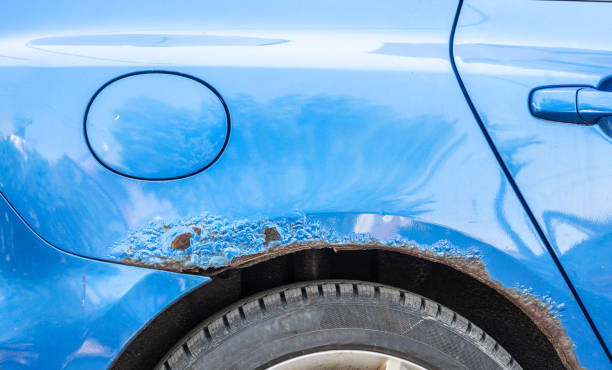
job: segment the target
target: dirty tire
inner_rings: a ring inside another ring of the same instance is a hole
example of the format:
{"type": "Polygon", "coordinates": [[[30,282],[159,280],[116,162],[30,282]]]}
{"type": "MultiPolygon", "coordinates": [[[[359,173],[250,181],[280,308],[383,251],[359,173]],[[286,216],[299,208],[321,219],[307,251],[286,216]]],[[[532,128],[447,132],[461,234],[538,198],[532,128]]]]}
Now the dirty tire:
{"type": "Polygon", "coordinates": [[[406,359],[429,369],[522,369],[509,354],[492,338],[481,329],[453,311],[431,300],[409,292],[378,284],[354,281],[334,280],[293,284],[263,292],[247,298],[223,310],[200,324],[179,342],[158,364],[157,369],[263,369],[293,357],[324,350],[345,349],[374,351],[406,359]]]}

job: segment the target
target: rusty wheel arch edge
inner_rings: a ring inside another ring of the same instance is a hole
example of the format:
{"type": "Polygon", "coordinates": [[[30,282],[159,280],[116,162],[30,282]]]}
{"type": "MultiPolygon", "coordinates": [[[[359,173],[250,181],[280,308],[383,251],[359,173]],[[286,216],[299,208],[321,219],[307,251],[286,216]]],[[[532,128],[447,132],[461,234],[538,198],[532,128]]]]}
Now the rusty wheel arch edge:
{"type": "Polygon", "coordinates": [[[378,243],[368,244],[348,244],[332,245],[320,242],[301,243],[278,249],[237,258],[232,261],[229,267],[215,269],[205,272],[206,275],[212,277],[230,268],[246,267],[272,259],[276,257],[304,250],[331,248],[334,252],[345,250],[382,250],[405,254],[432,262],[445,265],[465,274],[496,291],[526,314],[547,338],[551,343],[565,366],[571,369],[582,369],[573,350],[573,344],[559,318],[550,313],[549,304],[527,291],[520,291],[514,288],[506,287],[489,275],[483,262],[479,258],[437,254],[415,248],[398,248],[378,243]]]}
{"type": "MultiPolygon", "coordinates": [[[[582,369],[573,350],[573,344],[561,322],[560,318],[550,311],[550,303],[544,301],[530,292],[504,286],[489,275],[484,264],[480,258],[446,254],[442,255],[415,247],[407,248],[398,248],[375,242],[367,243],[332,244],[324,242],[307,242],[305,243],[295,243],[284,247],[272,248],[264,252],[235,258],[226,266],[213,268],[183,268],[181,272],[209,276],[212,280],[195,290],[205,289],[213,283],[221,281],[236,273],[241,273],[243,270],[271,263],[280,258],[295,255],[301,252],[330,250],[335,254],[345,252],[381,252],[393,255],[399,254],[429,263],[445,266],[485,286],[501,296],[509,304],[520,310],[549,342],[560,362],[568,369],[582,369]]],[[[151,331],[150,325],[159,326],[159,321],[166,321],[175,316],[173,312],[182,310],[175,307],[186,303],[188,312],[194,308],[193,302],[185,302],[193,292],[178,300],[156,317],[134,337],[115,360],[111,368],[120,368],[124,364],[132,362],[133,353],[138,351],[138,337],[147,336],[147,331],[151,331]]],[[[197,323],[221,309],[255,292],[242,294],[242,292],[223,303],[218,303],[216,308],[195,323],[197,323]]],[[[171,271],[176,271],[177,266],[171,265],[158,265],[154,268],[171,271]]],[[[150,268],[148,264],[135,261],[124,260],[123,263],[150,268]]],[[[221,283],[222,288],[214,287],[210,296],[216,297],[225,289],[221,283]]],[[[192,328],[188,327],[177,339],[178,340],[192,328]]],[[[280,282],[273,287],[285,285],[287,282],[280,282]]],[[[150,338],[144,342],[151,342],[150,338]]]]}

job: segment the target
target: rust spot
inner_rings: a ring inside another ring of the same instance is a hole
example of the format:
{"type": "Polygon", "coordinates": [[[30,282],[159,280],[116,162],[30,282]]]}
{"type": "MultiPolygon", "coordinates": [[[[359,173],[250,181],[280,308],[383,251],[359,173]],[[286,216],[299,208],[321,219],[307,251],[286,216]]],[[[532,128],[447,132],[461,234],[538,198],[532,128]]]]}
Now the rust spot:
{"type": "MultiPolygon", "coordinates": [[[[192,274],[203,275],[205,272],[205,270],[201,268],[196,266],[192,266],[188,267],[183,264],[188,260],[182,261],[171,260],[166,258],[160,257],[161,263],[154,266],[154,268],[165,271],[174,272],[179,272],[183,273],[192,274]]],[[[120,261],[128,265],[147,268],[152,268],[151,264],[144,263],[138,260],[127,257],[120,261]]]]}
{"type": "Polygon", "coordinates": [[[173,249],[184,250],[188,248],[189,248],[190,244],[191,234],[189,233],[185,233],[178,235],[173,241],[171,245],[172,250],[173,249]]]}
{"type": "Polygon", "coordinates": [[[275,227],[264,227],[263,233],[265,236],[265,240],[264,245],[268,245],[268,243],[272,241],[276,241],[281,239],[281,237],[279,233],[275,227]]]}
{"type": "Polygon", "coordinates": [[[192,227],[193,231],[199,236],[201,235],[201,228],[197,227],[192,227]]]}
{"type": "Polygon", "coordinates": [[[171,229],[171,226],[167,225],[165,225],[162,227],[163,231],[167,231],[171,229]]]}

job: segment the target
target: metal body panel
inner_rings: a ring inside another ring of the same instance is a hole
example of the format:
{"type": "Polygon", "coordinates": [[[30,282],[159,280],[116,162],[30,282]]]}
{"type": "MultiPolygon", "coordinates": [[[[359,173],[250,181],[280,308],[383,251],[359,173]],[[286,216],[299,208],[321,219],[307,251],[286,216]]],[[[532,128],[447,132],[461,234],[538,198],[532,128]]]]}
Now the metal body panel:
{"type": "Polygon", "coordinates": [[[6,202],[0,197],[0,318],[0,368],[7,369],[107,368],[128,342],[150,319],[175,300],[197,286],[209,280],[205,277],[179,274],[95,261],[71,255],[51,247],[34,234],[6,202]]]}
{"type": "MultiPolygon", "coordinates": [[[[609,364],[594,335],[495,160],[459,88],[449,60],[449,38],[458,2],[392,1],[285,2],[270,0],[261,2],[194,2],[176,6],[154,1],[121,3],[95,2],[79,8],[73,4],[36,2],[27,18],[20,15],[23,4],[9,4],[0,24],[0,190],[33,229],[56,247],[85,256],[161,267],[169,259],[184,267],[226,267],[233,259],[295,243],[377,243],[393,247],[411,247],[445,258],[479,258],[492,279],[510,290],[538,299],[565,328],[582,365],[601,369],[609,364]],[[192,75],[212,85],[225,98],[232,121],[232,134],[222,157],[206,171],[179,180],[154,182],[124,177],[106,169],[90,154],[83,136],[83,113],[93,93],[106,82],[123,74],[159,68],[192,75]],[[297,236],[283,240],[282,225],[290,226],[297,236]],[[195,239],[202,247],[197,260],[189,249],[195,239]],[[196,223],[214,222],[214,227],[196,232],[196,223]],[[308,234],[309,228],[294,225],[313,225],[327,232],[308,234]],[[265,229],[277,228],[278,237],[265,235],[265,229]],[[210,240],[196,239],[209,230],[210,240]]],[[[9,301],[2,309],[14,316],[19,308],[9,301]]],[[[53,289],[32,276],[23,281],[53,289]]],[[[57,358],[71,355],[68,351],[57,351],[57,358]]],[[[152,298],[161,293],[151,288],[152,298]]],[[[73,332],[66,326],[63,336],[73,332]]],[[[33,351],[44,351],[37,343],[33,351]]]]}
{"type": "Polygon", "coordinates": [[[609,161],[612,156],[612,140],[600,125],[587,126],[571,125],[537,119],[530,114],[527,102],[531,90],[543,86],[567,85],[598,86],[612,74],[612,43],[610,39],[609,18],[612,14],[612,3],[523,1],[516,2],[469,0],[463,5],[455,36],[455,59],[460,75],[481,118],[508,168],[587,308],[608,346],[612,345],[612,322],[609,316],[612,309],[612,171],[609,161]]]}
{"type": "Polygon", "coordinates": [[[121,76],[107,83],[96,92],[87,107],[84,122],[85,139],[95,158],[108,169],[124,176],[146,180],[167,180],[190,176],[210,167],[221,155],[229,139],[230,125],[227,108],[221,96],[203,81],[191,76],[163,71],[144,71],[121,76]]]}

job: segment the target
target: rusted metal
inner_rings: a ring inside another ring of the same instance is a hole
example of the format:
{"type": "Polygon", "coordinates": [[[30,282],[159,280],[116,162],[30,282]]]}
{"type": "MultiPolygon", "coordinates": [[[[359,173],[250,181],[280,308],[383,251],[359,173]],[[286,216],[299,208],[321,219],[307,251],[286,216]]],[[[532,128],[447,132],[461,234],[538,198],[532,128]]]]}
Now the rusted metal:
{"type": "MultiPolygon", "coordinates": [[[[433,262],[446,265],[468,275],[495,290],[522,310],[544,334],[552,344],[564,365],[569,369],[582,369],[573,351],[573,344],[561,323],[561,319],[551,312],[551,304],[539,298],[528,291],[503,286],[500,282],[490,277],[483,262],[479,258],[448,255],[439,255],[430,251],[424,251],[416,247],[392,247],[378,243],[366,244],[341,244],[333,245],[323,242],[310,242],[306,243],[297,243],[284,247],[272,248],[266,251],[232,259],[228,267],[205,269],[193,266],[188,267],[183,264],[170,260],[163,260],[157,267],[165,270],[201,274],[212,276],[219,274],[229,269],[236,269],[250,266],[284,255],[305,250],[329,248],[335,251],[356,250],[383,250],[405,254],[433,262]]],[[[147,265],[136,261],[125,259],[124,263],[142,266],[147,265]]]]}
{"type": "Polygon", "coordinates": [[[396,238],[383,241],[370,234],[351,234],[342,236],[316,222],[305,217],[297,220],[265,221],[259,222],[245,221],[230,223],[219,218],[191,220],[175,226],[165,225],[127,239],[117,247],[122,256],[119,261],[127,264],[160,269],[170,271],[214,276],[227,270],[246,267],[287,254],[308,250],[329,248],[335,251],[354,250],[382,250],[405,254],[425,260],[445,265],[466,274],[497,291],[526,314],[550,341],[565,366],[570,369],[581,369],[573,350],[573,344],[562,325],[554,302],[545,300],[526,289],[505,286],[490,276],[478,252],[454,247],[447,240],[431,245],[421,245],[408,239],[396,238]],[[142,234],[150,238],[143,241],[142,234]]]}
{"type": "Polygon", "coordinates": [[[265,239],[264,244],[267,245],[271,242],[273,241],[277,241],[281,239],[281,237],[279,233],[275,227],[266,227],[268,226],[264,227],[263,234],[265,235],[265,239]]]}
{"type": "Polygon", "coordinates": [[[256,254],[233,259],[228,267],[207,271],[208,275],[215,275],[229,268],[240,268],[253,265],[276,257],[303,250],[313,249],[330,248],[335,251],[352,250],[385,250],[409,255],[426,260],[446,265],[468,275],[493,289],[502,295],[525,313],[547,337],[555,349],[564,365],[569,369],[584,369],[580,365],[573,350],[573,344],[561,323],[560,318],[551,313],[551,304],[542,300],[528,291],[505,287],[498,281],[490,277],[482,260],[475,257],[470,258],[448,255],[440,255],[414,247],[399,248],[378,244],[359,244],[331,245],[319,242],[311,242],[279,248],[256,254]]]}
{"type": "Polygon", "coordinates": [[[190,247],[191,235],[190,233],[185,233],[178,235],[172,242],[171,247],[172,249],[185,250],[190,247]]]}

